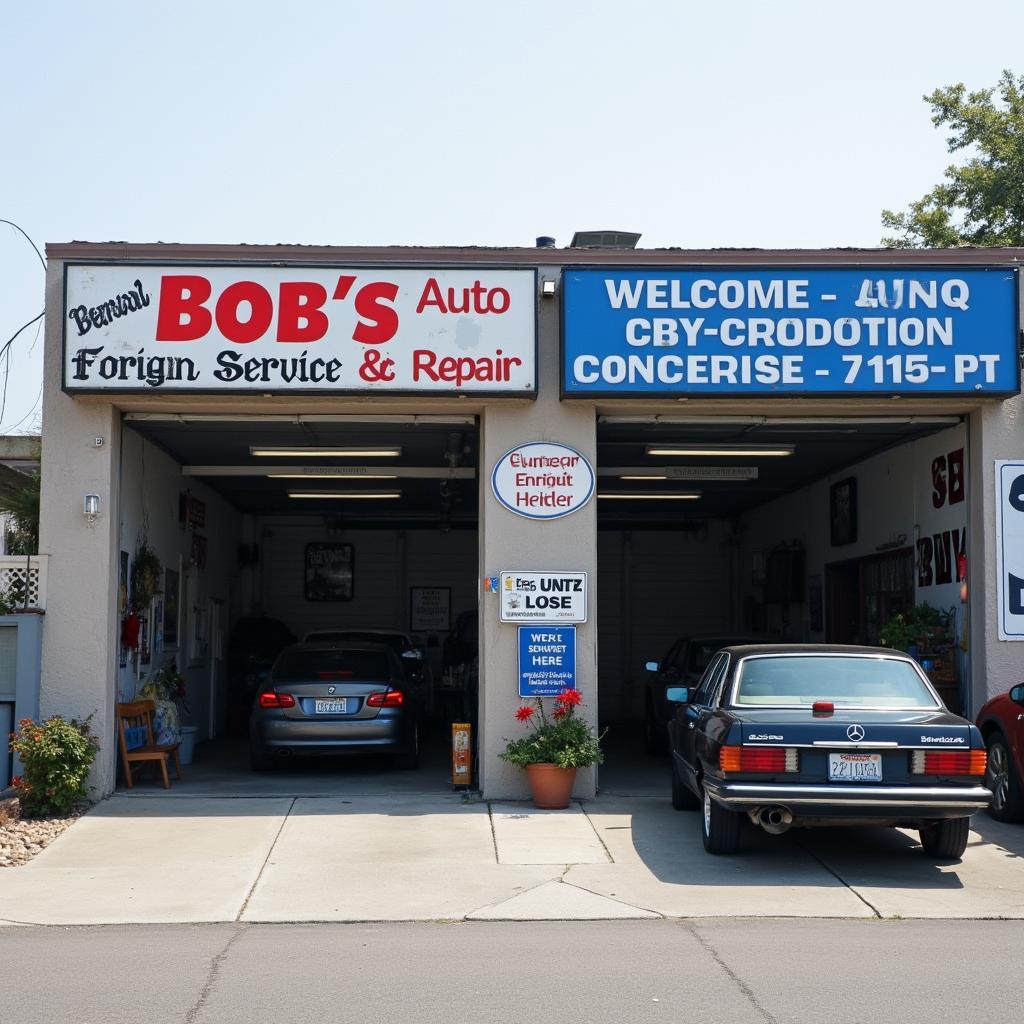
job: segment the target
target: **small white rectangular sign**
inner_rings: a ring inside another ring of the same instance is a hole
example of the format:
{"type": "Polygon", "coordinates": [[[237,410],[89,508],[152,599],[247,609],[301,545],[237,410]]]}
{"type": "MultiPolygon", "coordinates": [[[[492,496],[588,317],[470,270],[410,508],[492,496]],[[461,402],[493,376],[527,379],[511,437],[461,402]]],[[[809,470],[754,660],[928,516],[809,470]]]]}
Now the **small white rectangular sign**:
{"type": "Polygon", "coordinates": [[[499,574],[500,622],[585,622],[587,617],[587,576],[586,572],[505,570],[499,574]]]}
{"type": "Polygon", "coordinates": [[[533,270],[238,265],[71,264],[65,268],[63,389],[70,392],[360,392],[490,393],[532,396],[535,392],[536,275],[533,270]]]}
{"type": "Polygon", "coordinates": [[[998,633],[1000,640],[1024,640],[1024,460],[995,460],[995,475],[997,522],[997,577],[998,633]]]}

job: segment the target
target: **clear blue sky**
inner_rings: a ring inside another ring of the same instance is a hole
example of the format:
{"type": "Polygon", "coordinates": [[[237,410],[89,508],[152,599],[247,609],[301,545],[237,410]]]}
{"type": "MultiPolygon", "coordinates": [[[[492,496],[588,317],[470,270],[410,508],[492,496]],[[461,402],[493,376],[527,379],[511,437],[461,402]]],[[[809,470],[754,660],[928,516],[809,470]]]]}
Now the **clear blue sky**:
{"type": "MultiPolygon", "coordinates": [[[[993,85],[1003,67],[1023,72],[1024,5],[1018,0],[865,0],[845,5],[799,0],[715,3],[573,0],[315,2],[307,0],[153,4],[51,0],[46,4],[6,3],[0,31],[0,216],[18,222],[39,243],[74,240],[530,245],[537,234],[552,234],[565,245],[576,228],[640,230],[644,246],[822,246],[878,244],[881,207],[902,208],[937,182],[950,159],[921,95],[961,80],[973,89],[993,85]]],[[[42,268],[24,240],[0,224],[0,341],[43,307],[42,268]]],[[[32,329],[16,345],[0,433],[31,428],[41,379],[42,345],[32,329]]]]}

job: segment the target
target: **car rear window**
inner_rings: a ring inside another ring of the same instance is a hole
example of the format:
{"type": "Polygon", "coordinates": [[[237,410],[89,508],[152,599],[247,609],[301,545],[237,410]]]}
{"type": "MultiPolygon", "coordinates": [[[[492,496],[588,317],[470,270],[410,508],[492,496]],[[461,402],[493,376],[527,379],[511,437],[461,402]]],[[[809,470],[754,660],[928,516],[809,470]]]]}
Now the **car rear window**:
{"type": "Polygon", "coordinates": [[[828,656],[783,656],[746,657],[741,663],[734,701],[736,705],[806,706],[818,701],[832,702],[838,707],[870,707],[935,708],[936,701],[913,666],[905,661],[880,657],[828,656]]]}
{"type": "Polygon", "coordinates": [[[384,653],[372,651],[339,650],[292,651],[282,654],[273,669],[272,678],[275,683],[292,682],[312,682],[327,680],[381,682],[390,680],[391,676],[388,658],[384,653]]]}
{"type": "Polygon", "coordinates": [[[376,643],[388,646],[399,655],[408,648],[405,637],[399,634],[387,634],[349,630],[344,631],[319,631],[308,635],[307,640],[311,642],[345,642],[361,644],[366,643],[376,643]]]}

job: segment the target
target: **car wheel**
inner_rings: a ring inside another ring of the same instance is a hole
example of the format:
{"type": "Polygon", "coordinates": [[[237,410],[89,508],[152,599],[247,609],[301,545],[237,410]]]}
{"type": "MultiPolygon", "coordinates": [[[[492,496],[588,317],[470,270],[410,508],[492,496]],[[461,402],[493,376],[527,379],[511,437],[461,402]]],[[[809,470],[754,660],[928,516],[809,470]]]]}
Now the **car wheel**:
{"type": "Polygon", "coordinates": [[[270,755],[262,753],[250,748],[250,769],[255,772],[265,772],[272,771],[275,767],[275,759],[270,755]]]}
{"type": "Polygon", "coordinates": [[[1006,738],[1001,732],[997,731],[989,736],[987,742],[988,759],[985,780],[986,787],[992,791],[993,797],[989,812],[994,819],[1002,821],[1018,821],[1024,818],[1024,794],[1021,780],[1016,771],[1006,738]]]}
{"type": "Polygon", "coordinates": [[[970,826],[970,818],[943,819],[919,830],[922,846],[926,855],[939,859],[961,860],[967,845],[970,826]]]}
{"type": "Polygon", "coordinates": [[[703,796],[703,812],[701,816],[702,838],[705,851],[714,854],[735,854],[739,849],[741,834],[742,815],[725,809],[711,799],[705,789],[703,796]]]}
{"type": "Polygon", "coordinates": [[[409,750],[397,757],[397,766],[402,770],[416,770],[419,766],[419,743],[418,726],[414,726],[412,737],[409,750]]]}
{"type": "Polygon", "coordinates": [[[685,784],[681,777],[674,754],[672,756],[671,772],[672,782],[671,796],[672,802],[672,807],[677,810],[693,810],[700,806],[700,802],[698,798],[685,784]]]}
{"type": "Polygon", "coordinates": [[[652,754],[664,754],[667,744],[667,736],[664,726],[657,721],[652,704],[649,698],[645,702],[644,736],[646,750],[652,754]]]}

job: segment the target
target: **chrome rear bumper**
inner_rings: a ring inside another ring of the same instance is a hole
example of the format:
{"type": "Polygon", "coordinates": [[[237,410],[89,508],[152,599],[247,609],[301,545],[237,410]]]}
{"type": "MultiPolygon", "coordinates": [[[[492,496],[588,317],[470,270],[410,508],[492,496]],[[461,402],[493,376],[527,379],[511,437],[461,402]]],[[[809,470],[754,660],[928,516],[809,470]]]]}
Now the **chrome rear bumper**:
{"type": "Polygon", "coordinates": [[[991,791],[981,786],[946,787],[813,785],[738,783],[723,783],[705,776],[704,784],[711,798],[734,809],[746,809],[766,805],[805,808],[872,808],[897,813],[926,809],[976,811],[988,807],[992,797],[991,791]]]}

